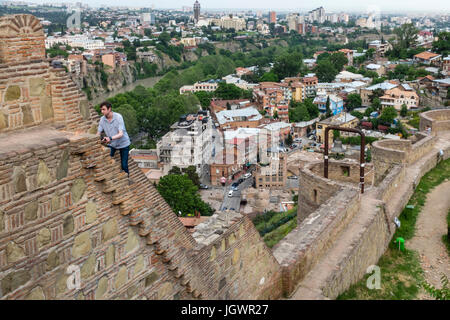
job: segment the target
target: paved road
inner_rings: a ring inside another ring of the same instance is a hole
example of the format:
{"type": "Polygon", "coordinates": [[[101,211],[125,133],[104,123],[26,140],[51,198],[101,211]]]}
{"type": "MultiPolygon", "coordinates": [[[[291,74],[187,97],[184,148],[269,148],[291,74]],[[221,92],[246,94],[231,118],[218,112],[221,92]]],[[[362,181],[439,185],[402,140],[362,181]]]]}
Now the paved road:
{"type": "MultiPolygon", "coordinates": [[[[229,186],[224,187],[224,199],[221,206],[221,210],[227,210],[224,208],[230,209],[230,211],[233,207],[236,211],[239,211],[240,207],[241,195],[241,191],[245,189],[246,188],[251,187],[253,183],[253,177],[246,179],[238,186],[238,190],[237,191],[233,191],[233,196],[229,198],[228,194],[231,189],[231,185],[229,186]]],[[[235,182],[240,179],[236,179],[236,180],[232,182],[235,182]]]]}

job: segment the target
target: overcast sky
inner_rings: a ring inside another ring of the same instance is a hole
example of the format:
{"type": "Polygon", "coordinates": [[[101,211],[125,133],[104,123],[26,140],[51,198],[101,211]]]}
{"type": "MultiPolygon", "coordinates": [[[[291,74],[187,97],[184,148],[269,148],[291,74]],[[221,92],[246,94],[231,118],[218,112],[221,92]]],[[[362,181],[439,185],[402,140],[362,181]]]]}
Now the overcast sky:
{"type": "MultiPolygon", "coordinates": [[[[221,8],[230,9],[263,9],[303,11],[308,11],[321,6],[327,11],[339,12],[344,11],[350,12],[355,11],[364,12],[370,7],[377,6],[382,13],[406,11],[450,13],[450,1],[446,0],[364,0],[357,1],[353,0],[310,0],[306,1],[296,0],[248,0],[244,1],[240,0],[200,0],[201,9],[217,9],[221,8]]],[[[180,8],[183,6],[191,6],[196,0],[166,0],[162,1],[150,0],[130,0],[126,1],[120,0],[77,0],[80,2],[87,3],[95,7],[105,3],[112,6],[124,6],[122,5],[149,7],[154,4],[156,9],[171,8],[180,8]]],[[[29,0],[29,1],[41,3],[58,2],[78,2],[75,0],[71,1],[57,0],[29,0]]]]}

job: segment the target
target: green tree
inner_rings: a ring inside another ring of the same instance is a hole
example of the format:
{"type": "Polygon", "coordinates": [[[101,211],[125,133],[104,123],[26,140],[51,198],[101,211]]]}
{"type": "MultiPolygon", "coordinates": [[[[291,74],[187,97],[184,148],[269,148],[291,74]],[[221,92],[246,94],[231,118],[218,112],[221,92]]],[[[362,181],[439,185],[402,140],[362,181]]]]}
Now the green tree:
{"type": "Polygon", "coordinates": [[[182,173],[181,169],[177,166],[173,166],[169,171],[168,174],[174,174],[181,175],[182,173]]]}
{"type": "Polygon", "coordinates": [[[347,97],[347,110],[352,111],[353,109],[361,107],[362,101],[361,96],[358,94],[349,94],[347,97]]]}
{"type": "Polygon", "coordinates": [[[418,34],[418,29],[411,23],[409,24],[404,24],[398,28],[394,28],[394,33],[397,35],[398,45],[401,48],[407,49],[411,47],[415,42],[417,38],[418,34]]]}
{"type": "Polygon", "coordinates": [[[176,174],[170,174],[161,178],[157,186],[158,191],[165,200],[171,207],[175,213],[181,212],[181,216],[185,216],[189,214],[194,214],[197,210],[201,215],[205,215],[207,216],[212,215],[213,211],[209,205],[201,200],[201,198],[198,192],[198,187],[189,178],[187,174],[180,175],[176,174]]]}
{"type": "Polygon", "coordinates": [[[277,75],[279,79],[284,79],[282,78],[293,76],[297,76],[301,69],[303,64],[303,58],[301,53],[293,52],[295,53],[286,53],[278,57],[275,61],[273,69],[273,73],[277,75]]]}
{"type": "Polygon", "coordinates": [[[398,113],[394,106],[388,106],[383,109],[379,118],[380,121],[384,123],[391,124],[392,124],[394,120],[398,115],[398,113]]]}
{"type": "Polygon", "coordinates": [[[329,58],[329,59],[331,63],[338,72],[340,72],[343,68],[344,65],[348,63],[348,60],[346,56],[343,52],[335,52],[337,53],[333,53],[329,58]]]}
{"type": "Polygon", "coordinates": [[[198,91],[193,94],[198,98],[203,109],[205,109],[209,107],[211,102],[211,95],[209,92],[203,91],[198,91]]]}
{"type": "Polygon", "coordinates": [[[326,116],[327,118],[332,116],[332,112],[330,108],[330,100],[329,96],[327,96],[326,107],[326,116]]]}
{"type": "Polygon", "coordinates": [[[380,110],[381,108],[381,103],[379,98],[377,97],[375,98],[374,99],[372,103],[372,108],[376,110],[380,110]]]}
{"type": "Polygon", "coordinates": [[[438,40],[433,42],[432,47],[433,45],[433,52],[436,52],[441,54],[444,56],[448,55],[450,52],[450,32],[442,32],[438,34],[438,40]]]}
{"type": "Polygon", "coordinates": [[[400,112],[400,114],[402,117],[406,117],[407,115],[408,110],[406,104],[402,104],[400,112]]]}
{"type": "Polygon", "coordinates": [[[330,61],[330,60],[326,59],[319,62],[316,68],[316,74],[318,78],[319,82],[332,82],[335,78],[338,73],[338,72],[330,61]]]}
{"type": "Polygon", "coordinates": [[[197,174],[195,166],[193,166],[191,165],[186,168],[182,169],[183,173],[187,174],[188,178],[198,187],[200,186],[200,179],[198,174],[197,174]]]}
{"type": "Polygon", "coordinates": [[[263,74],[259,80],[259,82],[278,82],[279,80],[278,76],[275,73],[271,72],[267,72],[263,74]]]}
{"type": "Polygon", "coordinates": [[[139,132],[139,124],[137,118],[136,112],[132,106],[128,104],[124,104],[119,107],[115,108],[114,112],[116,112],[122,115],[125,125],[127,132],[131,137],[139,132]]]}

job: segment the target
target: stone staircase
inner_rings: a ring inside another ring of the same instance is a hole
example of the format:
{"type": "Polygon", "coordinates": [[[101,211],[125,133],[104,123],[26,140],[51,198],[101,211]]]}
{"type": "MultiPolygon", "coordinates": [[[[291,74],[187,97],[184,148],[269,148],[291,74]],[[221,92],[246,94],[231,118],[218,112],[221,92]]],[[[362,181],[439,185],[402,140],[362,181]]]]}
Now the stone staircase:
{"type": "MultiPolygon", "coordinates": [[[[109,194],[114,205],[119,206],[121,214],[128,217],[130,225],[138,227],[138,234],[146,240],[146,244],[152,247],[155,253],[166,266],[175,282],[185,289],[180,296],[184,299],[199,299],[203,298],[202,291],[191,280],[192,276],[189,272],[189,265],[186,260],[186,252],[178,246],[174,246],[170,240],[174,235],[167,235],[167,231],[170,230],[166,214],[162,214],[162,210],[166,212],[171,210],[138,167],[134,161],[129,161],[129,169],[134,182],[130,186],[127,174],[120,170],[117,160],[110,158],[108,150],[98,144],[98,139],[85,135],[81,135],[71,141],[72,153],[80,154],[82,166],[86,169],[93,171],[94,179],[105,194],[109,194]],[[79,143],[80,140],[90,139],[90,142],[79,143]],[[147,208],[148,203],[154,204],[153,208],[147,208]],[[77,149],[78,144],[84,147],[77,149]]],[[[192,240],[189,244],[195,246],[195,240],[188,235],[192,240]]],[[[173,219],[179,220],[174,213],[170,212],[173,219]]]]}

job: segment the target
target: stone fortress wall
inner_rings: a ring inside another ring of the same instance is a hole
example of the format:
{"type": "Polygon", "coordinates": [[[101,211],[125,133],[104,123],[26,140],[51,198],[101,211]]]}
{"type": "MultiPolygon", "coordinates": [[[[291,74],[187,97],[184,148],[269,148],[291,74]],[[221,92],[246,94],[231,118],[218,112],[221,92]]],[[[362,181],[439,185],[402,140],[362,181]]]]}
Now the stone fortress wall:
{"type": "MultiPolygon", "coordinates": [[[[354,163],[350,164],[350,181],[322,178],[320,164],[314,163],[300,170],[299,207],[299,226],[270,251],[249,219],[237,213],[220,212],[198,227],[192,236],[134,162],[130,160],[130,175],[135,183],[130,185],[126,175],[120,171],[118,156],[113,160],[95,135],[98,115],[62,69],[53,69],[45,58],[43,31],[37,19],[29,14],[0,17],[0,299],[276,299],[292,295],[311,273],[320,270],[320,263],[344,236],[354,235],[352,245],[346,246],[343,255],[333,260],[337,268],[323,275],[323,280],[310,290],[314,298],[333,298],[361,277],[368,263],[373,264],[384,251],[395,229],[391,217],[398,215],[421,176],[437,163],[436,148],[444,148],[444,158],[449,158],[448,138],[443,142],[440,122],[450,119],[450,113],[441,114],[432,136],[420,135],[409,145],[398,147],[409,155],[397,154],[398,148],[388,141],[374,146],[374,153],[385,154],[386,158],[374,156],[372,185],[362,196],[352,174],[359,171],[354,163]],[[67,288],[67,268],[73,265],[80,267],[81,288],[67,288]],[[365,218],[358,233],[349,229],[360,216],[365,218]],[[418,168],[412,177],[408,169],[413,166],[418,168]]],[[[342,162],[331,163],[332,177],[339,177],[342,162]]]]}

